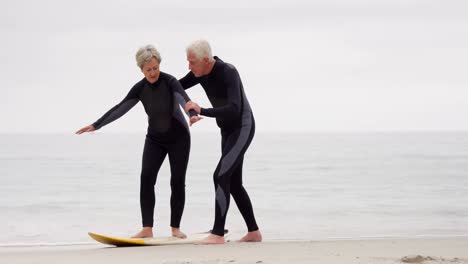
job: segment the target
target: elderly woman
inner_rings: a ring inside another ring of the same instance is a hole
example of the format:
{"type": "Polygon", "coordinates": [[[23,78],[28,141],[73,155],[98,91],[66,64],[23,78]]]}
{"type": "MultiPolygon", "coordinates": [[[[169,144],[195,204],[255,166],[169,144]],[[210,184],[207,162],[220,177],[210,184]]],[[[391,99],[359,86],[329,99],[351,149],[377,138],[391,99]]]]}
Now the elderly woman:
{"type": "MultiPolygon", "coordinates": [[[[155,195],[154,188],[158,172],[166,156],[169,156],[171,175],[171,197],[170,201],[171,211],[171,227],[173,236],[183,238],[187,236],[180,229],[180,223],[185,203],[185,178],[190,148],[190,135],[187,123],[180,109],[179,104],[185,107],[190,100],[177,79],[170,75],[160,71],[161,55],[151,44],[139,49],[136,55],[137,63],[145,77],[134,85],[124,99],[91,125],[86,126],[76,132],[78,134],[97,130],[121,117],[141,100],[148,118],[148,128],[143,152],[140,189],[140,201],[143,227],[141,231],[134,235],[135,238],[153,237],[153,219],[155,203],[155,195]]],[[[194,123],[201,119],[194,111],[190,109],[190,124],[194,123]]]]}

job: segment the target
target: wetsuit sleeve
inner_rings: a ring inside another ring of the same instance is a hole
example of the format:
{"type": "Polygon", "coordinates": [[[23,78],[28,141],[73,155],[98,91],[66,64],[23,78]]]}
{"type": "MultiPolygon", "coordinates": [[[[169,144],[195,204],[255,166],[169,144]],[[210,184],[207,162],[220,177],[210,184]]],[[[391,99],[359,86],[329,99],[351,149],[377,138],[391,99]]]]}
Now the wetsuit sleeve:
{"type": "MultiPolygon", "coordinates": [[[[185,104],[191,100],[187,94],[186,93],[181,84],[177,79],[173,78],[171,78],[170,82],[170,86],[171,86],[176,95],[177,101],[182,107],[183,108],[185,108],[185,104]]],[[[189,112],[189,116],[191,117],[193,116],[197,116],[197,114],[192,108],[189,112]]]]}
{"type": "Polygon", "coordinates": [[[137,104],[139,100],[138,97],[138,92],[139,86],[135,85],[129,92],[125,98],[118,104],[105,113],[102,117],[92,124],[96,130],[97,130],[106,125],[116,120],[122,116],[126,113],[137,104]]]}
{"type": "Polygon", "coordinates": [[[188,74],[179,80],[179,81],[182,86],[184,90],[186,90],[194,86],[199,83],[199,79],[195,77],[193,73],[191,72],[188,73],[188,74]]]}
{"type": "Polygon", "coordinates": [[[210,117],[233,118],[237,117],[240,113],[241,105],[241,83],[239,74],[235,68],[227,68],[224,73],[224,78],[227,91],[227,99],[228,103],[222,107],[210,108],[202,108],[200,114],[206,116],[210,117]]]}

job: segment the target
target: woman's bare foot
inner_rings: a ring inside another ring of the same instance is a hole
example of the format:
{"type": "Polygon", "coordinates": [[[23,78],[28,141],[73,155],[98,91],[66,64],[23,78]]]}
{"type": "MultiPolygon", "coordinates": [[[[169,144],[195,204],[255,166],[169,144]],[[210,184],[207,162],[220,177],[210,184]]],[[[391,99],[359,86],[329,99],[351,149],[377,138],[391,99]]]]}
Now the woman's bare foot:
{"type": "Polygon", "coordinates": [[[186,234],[180,231],[180,228],[177,228],[171,227],[172,235],[174,237],[180,238],[184,239],[187,238],[186,234]]]}
{"type": "Polygon", "coordinates": [[[200,241],[195,243],[195,244],[199,245],[203,245],[220,244],[224,244],[225,242],[224,236],[220,236],[213,234],[211,234],[204,239],[200,241]]]}
{"type": "Polygon", "coordinates": [[[262,240],[262,235],[260,231],[258,230],[256,231],[248,232],[246,235],[239,240],[237,241],[240,242],[261,242],[262,240]]]}
{"type": "Polygon", "coordinates": [[[153,233],[152,229],[154,229],[151,227],[143,227],[142,230],[133,236],[131,237],[134,238],[151,238],[153,237],[153,233]]]}

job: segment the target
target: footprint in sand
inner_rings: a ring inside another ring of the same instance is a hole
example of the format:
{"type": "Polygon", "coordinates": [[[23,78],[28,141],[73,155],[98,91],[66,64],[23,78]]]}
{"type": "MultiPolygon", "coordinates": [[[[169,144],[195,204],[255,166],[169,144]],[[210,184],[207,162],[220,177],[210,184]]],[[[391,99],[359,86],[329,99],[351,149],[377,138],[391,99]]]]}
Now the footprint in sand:
{"type": "Polygon", "coordinates": [[[409,263],[421,263],[427,260],[429,261],[432,260],[436,260],[430,256],[424,257],[420,255],[416,255],[414,256],[406,256],[402,258],[401,259],[402,262],[409,263]]]}

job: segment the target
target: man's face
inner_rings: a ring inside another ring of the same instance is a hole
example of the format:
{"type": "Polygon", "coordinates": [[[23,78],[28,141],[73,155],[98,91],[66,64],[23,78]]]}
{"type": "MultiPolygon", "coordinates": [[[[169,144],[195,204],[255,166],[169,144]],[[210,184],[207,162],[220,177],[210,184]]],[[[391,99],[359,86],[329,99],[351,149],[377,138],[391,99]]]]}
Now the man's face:
{"type": "Polygon", "coordinates": [[[202,59],[197,58],[194,54],[189,52],[187,55],[188,67],[196,77],[200,77],[204,75],[207,65],[206,61],[202,59]]]}
{"type": "Polygon", "coordinates": [[[155,83],[158,79],[160,75],[159,62],[153,57],[150,62],[145,63],[142,68],[142,71],[145,76],[145,77],[150,84],[155,83]]]}

